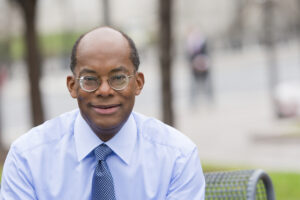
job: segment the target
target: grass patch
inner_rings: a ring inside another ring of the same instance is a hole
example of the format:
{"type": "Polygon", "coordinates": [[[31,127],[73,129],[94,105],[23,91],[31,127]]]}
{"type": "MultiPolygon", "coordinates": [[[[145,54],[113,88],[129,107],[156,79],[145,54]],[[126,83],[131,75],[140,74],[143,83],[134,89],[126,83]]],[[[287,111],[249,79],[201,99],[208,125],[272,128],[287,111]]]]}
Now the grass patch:
{"type": "Polygon", "coordinates": [[[43,53],[44,56],[55,56],[63,54],[70,54],[73,45],[77,39],[80,35],[79,33],[60,33],[58,34],[44,35],[39,38],[41,46],[43,53]]]}
{"type": "Polygon", "coordinates": [[[300,185],[300,173],[284,172],[270,172],[269,174],[272,180],[275,191],[276,199],[281,200],[279,199],[290,200],[299,200],[300,198],[300,189],[299,191],[300,185]]]}
{"type": "MultiPolygon", "coordinates": [[[[76,40],[80,35],[80,33],[73,33],[69,32],[71,33],[59,33],[40,35],[38,36],[39,44],[42,54],[42,55],[46,57],[51,56],[55,56],[67,54],[70,54],[72,47],[76,40]]],[[[4,38],[0,39],[0,53],[3,52],[2,55],[6,56],[10,56],[12,60],[16,60],[24,58],[25,48],[23,38],[22,36],[15,36],[11,38],[4,38]],[[9,53],[11,55],[5,55],[9,53]],[[6,50],[9,49],[9,51],[6,50]]]]}

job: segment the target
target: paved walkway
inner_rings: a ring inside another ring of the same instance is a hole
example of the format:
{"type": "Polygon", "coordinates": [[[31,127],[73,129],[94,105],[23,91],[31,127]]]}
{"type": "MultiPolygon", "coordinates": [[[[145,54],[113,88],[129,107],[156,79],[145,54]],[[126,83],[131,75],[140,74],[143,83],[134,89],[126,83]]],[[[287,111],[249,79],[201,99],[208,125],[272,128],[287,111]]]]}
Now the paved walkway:
{"type": "Polygon", "coordinates": [[[197,144],[199,148],[200,154],[204,164],[215,164],[246,167],[251,166],[257,168],[283,170],[295,170],[300,171],[300,138],[297,140],[293,139],[289,139],[288,135],[297,131],[298,135],[300,130],[293,121],[281,121],[274,119],[268,104],[268,100],[263,95],[253,94],[248,94],[248,96],[233,95],[227,98],[227,102],[223,97],[224,102],[219,102],[214,108],[208,109],[198,107],[197,112],[193,111],[183,110],[178,114],[177,120],[179,129],[188,134],[197,144]],[[240,101],[233,101],[237,99],[240,101]],[[255,95],[255,101],[253,98],[255,95]]]}

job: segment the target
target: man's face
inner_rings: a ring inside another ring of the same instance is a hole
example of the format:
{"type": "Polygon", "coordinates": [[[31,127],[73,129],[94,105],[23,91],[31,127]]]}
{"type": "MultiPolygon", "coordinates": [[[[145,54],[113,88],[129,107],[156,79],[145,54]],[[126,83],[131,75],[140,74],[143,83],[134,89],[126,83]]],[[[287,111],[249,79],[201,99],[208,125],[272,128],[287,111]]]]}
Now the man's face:
{"type": "Polygon", "coordinates": [[[139,94],[143,86],[144,82],[143,74],[135,72],[135,69],[129,57],[130,53],[130,48],[125,38],[112,38],[109,35],[108,38],[90,37],[85,40],[84,37],[78,47],[77,56],[77,65],[75,68],[75,75],[68,77],[67,82],[69,90],[73,98],[77,98],[78,104],[83,117],[98,136],[102,134],[115,134],[122,126],[130,114],[133,108],[135,100],[135,96],[139,94]],[[118,91],[111,88],[107,81],[111,74],[118,72],[128,75],[135,75],[131,77],[130,76],[128,85],[125,89],[118,91]],[[80,87],[78,78],[83,76],[90,76],[99,78],[101,83],[98,89],[93,92],[86,92],[80,87]]]}

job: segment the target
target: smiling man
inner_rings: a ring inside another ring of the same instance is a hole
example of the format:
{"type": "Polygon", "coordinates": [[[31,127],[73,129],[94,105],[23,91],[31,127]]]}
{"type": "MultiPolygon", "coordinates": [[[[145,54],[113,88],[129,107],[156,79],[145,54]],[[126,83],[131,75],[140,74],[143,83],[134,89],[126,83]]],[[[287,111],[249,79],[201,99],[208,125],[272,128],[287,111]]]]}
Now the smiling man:
{"type": "Polygon", "coordinates": [[[100,27],[85,34],[78,39],[73,48],[70,65],[73,75],[67,77],[67,86],[72,97],[77,99],[79,109],[64,114],[32,129],[12,144],[4,166],[1,185],[1,199],[13,200],[20,199],[60,200],[64,199],[81,200],[151,200],[204,200],[205,183],[197,148],[187,137],[173,128],[157,120],[132,111],[136,96],[140,94],[144,84],[144,75],[138,71],[139,65],[139,56],[133,41],[125,34],[108,27],[100,27]]]}

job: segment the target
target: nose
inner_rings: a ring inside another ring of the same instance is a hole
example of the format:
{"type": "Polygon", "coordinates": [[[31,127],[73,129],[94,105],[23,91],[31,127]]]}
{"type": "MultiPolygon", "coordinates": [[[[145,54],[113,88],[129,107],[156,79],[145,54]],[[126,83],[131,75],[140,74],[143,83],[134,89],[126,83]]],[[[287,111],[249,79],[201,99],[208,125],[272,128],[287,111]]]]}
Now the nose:
{"type": "Polygon", "coordinates": [[[114,91],[110,86],[107,80],[102,80],[104,81],[101,81],[100,85],[96,91],[95,92],[96,95],[99,96],[104,96],[102,97],[110,96],[112,95],[114,91]]]}

